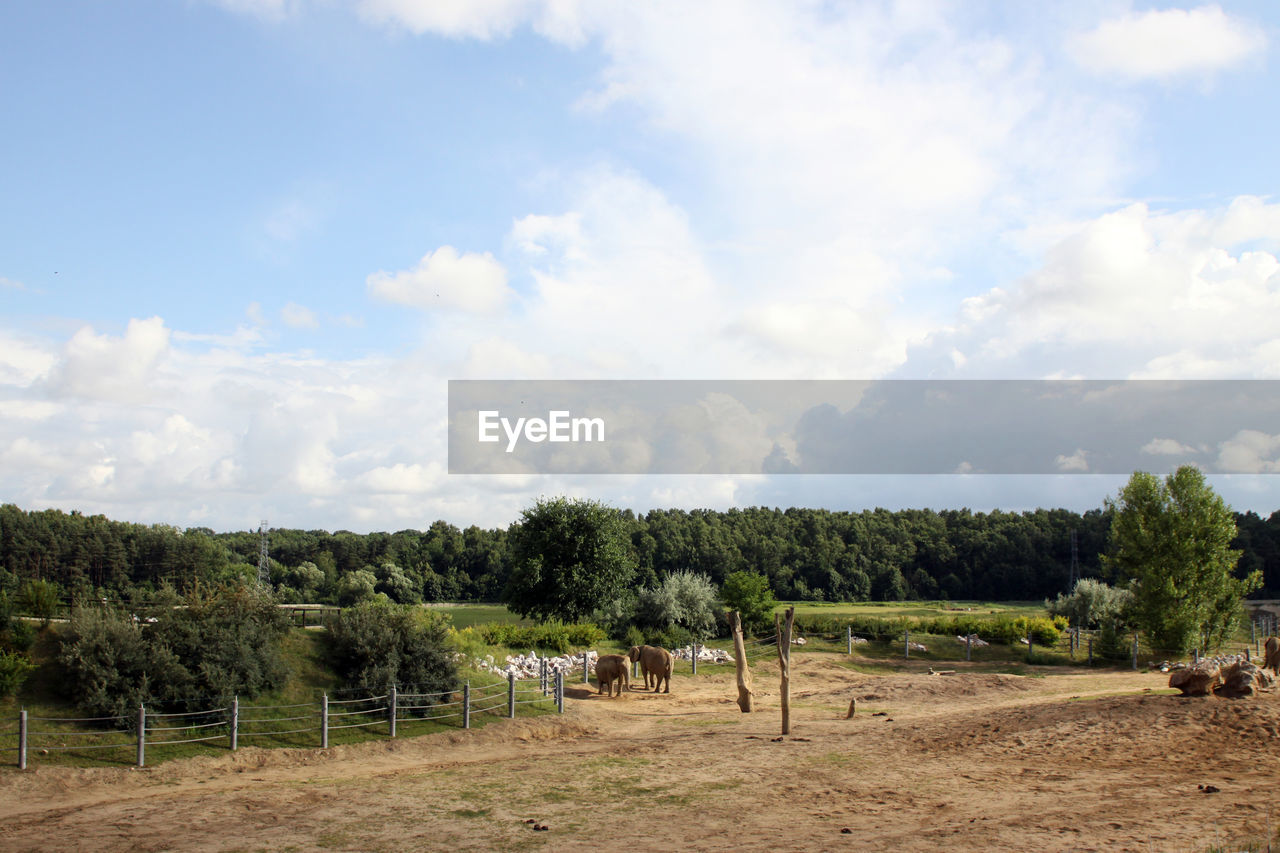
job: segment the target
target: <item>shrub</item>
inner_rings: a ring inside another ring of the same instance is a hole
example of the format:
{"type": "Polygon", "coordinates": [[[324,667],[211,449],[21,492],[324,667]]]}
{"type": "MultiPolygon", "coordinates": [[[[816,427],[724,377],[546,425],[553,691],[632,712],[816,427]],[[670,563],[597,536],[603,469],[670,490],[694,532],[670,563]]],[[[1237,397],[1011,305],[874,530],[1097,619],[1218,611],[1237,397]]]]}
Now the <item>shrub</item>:
{"type": "Polygon", "coordinates": [[[35,666],[25,654],[10,652],[0,651],[0,699],[6,698],[17,693],[35,666]]]}
{"type": "Polygon", "coordinates": [[[1127,622],[1126,615],[1132,603],[1132,593],[1127,589],[1111,587],[1105,583],[1091,578],[1085,578],[1076,583],[1070,594],[1059,594],[1054,601],[1046,600],[1045,605],[1051,615],[1065,619],[1068,625],[1089,629],[1100,627],[1104,624],[1123,625],[1127,622]]]}
{"type": "Polygon", "coordinates": [[[668,632],[677,628],[694,637],[706,637],[716,630],[716,613],[719,603],[715,588],[705,575],[682,571],[671,573],[656,589],[642,589],[637,598],[634,622],[644,632],[668,632]]]}
{"type": "Polygon", "coordinates": [[[575,647],[589,647],[598,644],[606,635],[600,627],[592,623],[567,624],[553,620],[548,622],[531,625],[519,625],[508,623],[487,623],[476,627],[487,644],[517,649],[537,649],[550,650],[560,654],[566,653],[575,647]]]}
{"type": "Polygon", "coordinates": [[[288,674],[279,647],[288,622],[269,597],[258,595],[252,588],[227,587],[210,594],[188,596],[183,607],[155,608],[154,623],[139,622],[134,616],[108,608],[78,609],[60,643],[59,661],[64,670],[63,689],[68,697],[92,716],[120,716],[129,714],[141,704],[177,711],[194,710],[215,698],[239,694],[251,697],[282,686],[288,674]]]}
{"type": "Polygon", "coordinates": [[[449,641],[448,616],[423,608],[374,601],[365,602],[344,610],[329,622],[325,638],[325,646],[330,663],[348,687],[380,692],[394,684],[408,687],[424,693],[451,692],[458,686],[457,671],[449,641]]]}

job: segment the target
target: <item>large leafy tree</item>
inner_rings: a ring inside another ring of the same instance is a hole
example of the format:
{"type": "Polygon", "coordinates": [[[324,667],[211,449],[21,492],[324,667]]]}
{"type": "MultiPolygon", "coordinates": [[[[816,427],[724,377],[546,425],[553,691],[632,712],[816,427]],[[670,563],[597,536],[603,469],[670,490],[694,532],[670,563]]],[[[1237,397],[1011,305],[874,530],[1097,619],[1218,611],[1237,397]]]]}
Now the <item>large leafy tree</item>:
{"type": "Polygon", "coordinates": [[[510,609],[523,616],[541,619],[580,620],[605,603],[621,595],[636,572],[627,525],[620,511],[595,501],[560,497],[540,500],[523,512],[521,522],[509,534],[514,565],[502,597],[510,609]]]}
{"type": "Polygon", "coordinates": [[[1131,581],[1134,624],[1148,633],[1152,647],[1180,655],[1197,643],[1201,649],[1212,648],[1229,638],[1238,624],[1241,598],[1262,583],[1257,571],[1242,580],[1234,572],[1240,552],[1229,547],[1237,534],[1233,512],[1206,482],[1203,473],[1191,466],[1183,466],[1162,481],[1150,473],[1136,471],[1114,501],[1108,498],[1108,506],[1115,509],[1110,536],[1110,552],[1103,560],[1122,577],[1131,581]]]}

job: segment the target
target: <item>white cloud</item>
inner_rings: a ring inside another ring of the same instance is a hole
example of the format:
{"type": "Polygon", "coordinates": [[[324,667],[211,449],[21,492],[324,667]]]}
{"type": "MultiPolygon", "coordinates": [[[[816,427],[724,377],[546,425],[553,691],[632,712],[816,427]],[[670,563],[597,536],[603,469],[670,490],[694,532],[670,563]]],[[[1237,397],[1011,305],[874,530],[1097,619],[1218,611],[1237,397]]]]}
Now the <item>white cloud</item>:
{"type": "Polygon", "coordinates": [[[1067,41],[1068,52],[1079,64],[1095,74],[1115,74],[1131,78],[1167,79],[1185,75],[1204,74],[1237,66],[1262,54],[1267,46],[1266,36],[1256,24],[1228,15],[1216,4],[1189,9],[1151,10],[1105,21],[1089,32],[1078,34],[1067,41]]]}
{"type": "Polygon", "coordinates": [[[1087,458],[1088,452],[1079,448],[1071,456],[1061,455],[1056,456],[1055,463],[1058,470],[1064,473],[1086,473],[1089,469],[1087,458]]]}
{"type": "Polygon", "coordinates": [[[0,276],[0,289],[7,289],[22,290],[26,289],[24,284],[19,281],[0,276]]]}
{"type": "Polygon", "coordinates": [[[1143,204],[1134,204],[1084,223],[1045,253],[1043,264],[1017,282],[965,300],[955,326],[933,333],[919,354],[931,351],[939,363],[956,347],[966,354],[969,375],[997,374],[1016,364],[1022,372],[1049,374],[1061,370],[1062,360],[1077,366],[1069,372],[1103,378],[1273,377],[1280,375],[1280,338],[1274,319],[1280,315],[1280,262],[1275,253],[1259,246],[1280,246],[1280,206],[1249,197],[1236,200],[1224,210],[1153,211],[1143,204]]]}
{"type": "Polygon", "coordinates": [[[319,323],[314,312],[309,308],[293,302],[287,302],[281,310],[281,320],[288,326],[292,328],[319,328],[319,323]]]}
{"type": "Polygon", "coordinates": [[[1258,474],[1262,473],[1273,474],[1280,473],[1280,435],[1272,435],[1256,430],[1242,430],[1229,440],[1219,445],[1218,468],[1223,471],[1258,474]]]}
{"type": "Polygon", "coordinates": [[[60,360],[49,376],[49,388],[56,395],[117,402],[141,402],[157,396],[159,390],[154,383],[159,368],[169,351],[171,333],[159,316],[143,320],[131,319],[122,338],[98,334],[89,326],[82,327],[64,347],[60,360]]]}
{"type": "Polygon", "coordinates": [[[368,289],[377,299],[424,309],[451,309],[468,313],[489,314],[499,311],[513,294],[507,283],[506,269],[489,252],[460,254],[452,247],[446,245],[428,253],[414,268],[394,273],[380,272],[370,275],[366,282],[368,289]]]}
{"type": "Polygon", "coordinates": [[[1196,453],[1196,449],[1181,443],[1174,439],[1162,438],[1154,438],[1140,449],[1141,453],[1153,455],[1184,455],[1196,453]]]}

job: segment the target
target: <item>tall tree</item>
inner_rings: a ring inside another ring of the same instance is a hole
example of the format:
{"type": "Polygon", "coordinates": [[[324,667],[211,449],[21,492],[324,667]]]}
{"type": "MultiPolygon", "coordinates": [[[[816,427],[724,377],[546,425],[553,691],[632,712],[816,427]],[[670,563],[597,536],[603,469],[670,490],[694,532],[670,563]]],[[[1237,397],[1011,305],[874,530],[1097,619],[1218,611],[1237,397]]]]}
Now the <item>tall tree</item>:
{"type": "Polygon", "coordinates": [[[1234,574],[1240,552],[1229,547],[1237,534],[1234,513],[1206,482],[1203,473],[1191,466],[1183,466],[1162,481],[1147,472],[1135,472],[1116,500],[1107,499],[1108,506],[1115,509],[1110,536],[1110,553],[1103,558],[1107,566],[1132,583],[1134,624],[1148,632],[1151,644],[1162,651],[1181,655],[1197,642],[1203,650],[1219,645],[1233,633],[1239,618],[1241,598],[1261,583],[1261,575],[1257,571],[1242,579],[1234,574]]]}
{"type": "Polygon", "coordinates": [[[596,501],[559,497],[552,499],[539,499],[534,506],[523,511],[521,522],[510,531],[509,538],[514,564],[502,598],[511,609],[523,616],[541,619],[579,620],[604,603],[620,596],[635,573],[627,523],[619,511],[596,501]]]}

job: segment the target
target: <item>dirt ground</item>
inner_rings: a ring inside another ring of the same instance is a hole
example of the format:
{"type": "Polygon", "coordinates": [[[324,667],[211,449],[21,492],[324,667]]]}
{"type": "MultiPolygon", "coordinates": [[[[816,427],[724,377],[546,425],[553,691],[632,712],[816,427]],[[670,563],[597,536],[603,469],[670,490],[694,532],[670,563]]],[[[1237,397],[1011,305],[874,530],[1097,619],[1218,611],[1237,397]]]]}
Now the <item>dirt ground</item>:
{"type": "Polygon", "coordinates": [[[740,713],[732,674],[675,677],[669,696],[633,692],[611,700],[580,684],[567,685],[565,715],[497,722],[479,730],[318,750],[243,750],[233,755],[168,762],[145,770],[39,767],[0,770],[0,850],[475,850],[624,848],[630,850],[1195,851],[1275,837],[1280,817],[1273,792],[1280,775],[1280,694],[1237,700],[1170,696],[1162,674],[1051,669],[1029,677],[959,669],[955,675],[930,675],[925,668],[876,675],[854,672],[837,655],[805,654],[793,658],[791,735],[781,739],[777,662],[755,666],[757,712],[740,713]],[[850,698],[858,699],[855,717],[845,720],[850,698]]]}

